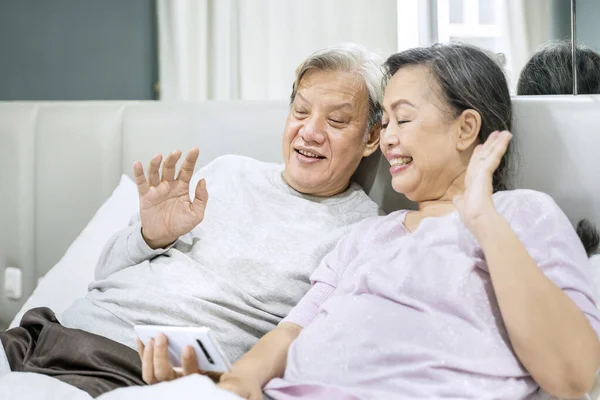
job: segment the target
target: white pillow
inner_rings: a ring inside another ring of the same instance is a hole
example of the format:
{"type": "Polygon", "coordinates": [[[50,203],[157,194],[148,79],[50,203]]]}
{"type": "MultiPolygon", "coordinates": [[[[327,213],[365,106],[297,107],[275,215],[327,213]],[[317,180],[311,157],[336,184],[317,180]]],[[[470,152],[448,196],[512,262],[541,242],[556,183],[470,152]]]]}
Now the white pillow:
{"type": "Polygon", "coordinates": [[[97,261],[105,244],[114,233],[127,226],[132,216],[139,208],[139,199],[135,183],[127,175],[122,175],[119,185],[113,192],[110,198],[101,206],[92,219],[68,249],[62,259],[44,276],[32,295],[23,306],[12,322],[11,327],[17,326],[25,312],[31,308],[43,306],[49,307],[57,314],[62,312],[73,303],[73,301],[86,295],[88,286],[93,279],[97,261]]]}

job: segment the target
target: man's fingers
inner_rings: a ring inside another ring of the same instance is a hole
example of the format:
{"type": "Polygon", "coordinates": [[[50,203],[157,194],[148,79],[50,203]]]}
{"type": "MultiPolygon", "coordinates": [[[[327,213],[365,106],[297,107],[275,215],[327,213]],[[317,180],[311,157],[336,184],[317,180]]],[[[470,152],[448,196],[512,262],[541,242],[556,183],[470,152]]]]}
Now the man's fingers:
{"type": "Polygon", "coordinates": [[[162,180],[165,181],[170,182],[174,181],[176,168],[177,163],[181,156],[181,151],[177,150],[170,154],[165,160],[163,164],[162,175],[162,180]]]}
{"type": "Polygon", "coordinates": [[[182,352],[182,365],[183,373],[185,376],[198,373],[200,372],[198,369],[196,355],[194,349],[190,346],[185,346],[182,352]]]}
{"type": "Polygon", "coordinates": [[[142,376],[144,381],[148,384],[152,384],[156,382],[156,379],[154,373],[154,367],[153,362],[154,354],[153,356],[154,350],[154,339],[151,339],[145,349],[142,362],[142,376]]]}
{"type": "Polygon", "coordinates": [[[143,362],[144,350],[145,348],[143,342],[138,338],[140,337],[136,337],[136,342],[138,350],[138,353],[140,357],[140,361],[141,359],[143,362]]]}
{"type": "Polygon", "coordinates": [[[156,186],[160,183],[160,179],[159,170],[162,159],[162,154],[156,154],[151,160],[148,169],[148,182],[151,187],[156,186]]]}
{"type": "Polygon", "coordinates": [[[176,374],[168,358],[167,337],[163,334],[159,334],[156,339],[154,351],[154,375],[158,381],[166,381],[173,380],[176,374]]]}
{"type": "Polygon", "coordinates": [[[199,154],[199,149],[193,147],[186,156],[183,162],[177,179],[189,184],[191,180],[199,154]]]}
{"type": "Polygon", "coordinates": [[[208,196],[209,198],[208,192],[206,188],[206,183],[205,179],[201,179],[198,183],[196,187],[194,201],[193,199],[192,205],[194,213],[200,218],[203,219],[205,209],[208,201],[208,196]]]}
{"type": "Polygon", "coordinates": [[[133,165],[133,171],[135,183],[136,183],[139,195],[142,196],[146,194],[149,190],[149,186],[145,176],[142,164],[138,161],[135,161],[133,165]]]}

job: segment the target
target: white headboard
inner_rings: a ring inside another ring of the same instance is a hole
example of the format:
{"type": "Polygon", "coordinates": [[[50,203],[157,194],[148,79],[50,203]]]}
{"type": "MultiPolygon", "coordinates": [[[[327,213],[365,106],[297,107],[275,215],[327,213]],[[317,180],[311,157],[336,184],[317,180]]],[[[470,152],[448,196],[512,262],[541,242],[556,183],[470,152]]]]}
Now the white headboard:
{"type": "MultiPolygon", "coordinates": [[[[287,102],[239,102],[170,103],[161,102],[0,102],[0,169],[2,173],[0,199],[0,289],[5,265],[21,267],[24,275],[24,300],[33,290],[37,279],[45,274],[58,260],[117,184],[122,173],[131,174],[132,161],[139,159],[145,163],[157,152],[167,153],[178,147],[184,151],[192,147],[200,147],[199,166],[223,154],[234,153],[274,162],[281,162],[281,135],[288,109],[287,102]]],[[[515,139],[521,163],[516,186],[538,189],[551,194],[574,222],[585,215],[600,225],[600,174],[596,173],[596,153],[600,147],[600,96],[558,96],[552,97],[515,98],[515,139]]],[[[388,211],[408,206],[407,201],[390,189],[387,163],[377,156],[365,161],[357,175],[371,197],[388,211]]],[[[0,319],[9,320],[24,302],[9,302],[0,296],[0,319]]]]}

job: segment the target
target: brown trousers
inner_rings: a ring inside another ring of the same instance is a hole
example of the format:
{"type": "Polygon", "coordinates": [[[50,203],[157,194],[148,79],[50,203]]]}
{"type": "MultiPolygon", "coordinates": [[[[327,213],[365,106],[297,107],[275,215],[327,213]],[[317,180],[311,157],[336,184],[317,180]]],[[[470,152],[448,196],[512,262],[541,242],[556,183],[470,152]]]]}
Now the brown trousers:
{"type": "Polygon", "coordinates": [[[53,377],[82,390],[94,397],[115,389],[128,386],[143,385],[141,362],[137,353],[128,347],[104,337],[80,330],[66,328],[60,325],[53,312],[47,308],[35,308],[27,312],[22,319],[19,327],[0,333],[0,338],[12,371],[39,373],[53,377]]]}

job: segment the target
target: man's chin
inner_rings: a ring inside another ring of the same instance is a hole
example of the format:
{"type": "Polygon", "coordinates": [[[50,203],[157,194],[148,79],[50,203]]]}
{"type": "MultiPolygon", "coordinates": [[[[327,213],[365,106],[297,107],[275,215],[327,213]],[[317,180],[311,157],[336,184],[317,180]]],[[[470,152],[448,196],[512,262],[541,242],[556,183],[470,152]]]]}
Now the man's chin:
{"type": "Polygon", "coordinates": [[[318,179],[317,174],[304,171],[298,171],[291,168],[285,170],[283,175],[285,179],[289,186],[300,192],[309,194],[313,192],[318,191],[320,187],[324,186],[322,179],[318,179]]]}

